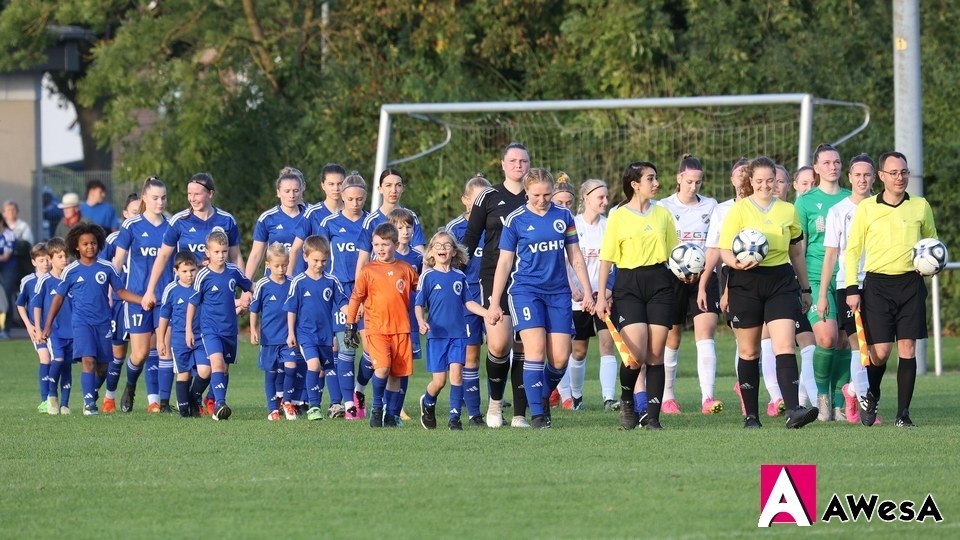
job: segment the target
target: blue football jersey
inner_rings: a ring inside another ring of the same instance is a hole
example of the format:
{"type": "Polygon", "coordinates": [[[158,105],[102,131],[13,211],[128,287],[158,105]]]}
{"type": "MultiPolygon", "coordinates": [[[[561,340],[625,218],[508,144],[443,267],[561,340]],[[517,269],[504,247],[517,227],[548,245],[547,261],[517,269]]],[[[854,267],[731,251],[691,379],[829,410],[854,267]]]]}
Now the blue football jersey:
{"type": "Polygon", "coordinates": [[[515,267],[511,274],[512,282],[508,289],[508,293],[571,294],[566,271],[565,246],[578,243],[574,219],[569,210],[550,204],[545,215],[541,216],[531,211],[524,205],[507,216],[500,240],[499,249],[515,252],[515,267]]]}
{"type": "Polygon", "coordinates": [[[325,273],[318,279],[314,279],[304,273],[298,275],[291,281],[284,307],[287,312],[297,314],[295,330],[298,344],[305,345],[333,346],[334,312],[340,310],[349,300],[346,296],[340,283],[332,274],[325,273]]]}
{"type": "Polygon", "coordinates": [[[357,243],[362,230],[363,221],[368,214],[364,211],[355,222],[341,213],[331,214],[321,222],[319,233],[327,237],[331,245],[331,260],[329,265],[330,271],[344,286],[354,282],[358,255],[357,243]]]}
{"type": "MultiPolygon", "coordinates": [[[[164,236],[170,225],[164,218],[158,225],[154,225],[141,215],[137,215],[124,221],[118,233],[115,243],[115,247],[126,251],[127,255],[124,261],[125,283],[125,288],[141,296],[146,290],[157,254],[163,243],[164,236]]],[[[161,275],[154,293],[158,298],[166,285],[173,280],[173,266],[172,257],[161,275]]]]}
{"type": "Polygon", "coordinates": [[[287,313],[283,306],[290,288],[290,283],[287,279],[282,283],[276,283],[268,277],[263,277],[255,284],[253,296],[249,312],[260,314],[260,344],[266,346],[285,345],[288,332],[287,319],[287,313]]]}
{"type": "MultiPolygon", "coordinates": [[[[20,286],[15,302],[17,306],[27,308],[30,304],[31,298],[36,294],[35,289],[36,281],[38,277],[35,273],[31,273],[21,279],[20,286]]],[[[33,316],[31,312],[27,311],[32,323],[33,316]]]]}
{"type": "MultiPolygon", "coordinates": [[[[467,253],[469,260],[466,268],[462,269],[468,282],[471,286],[470,291],[473,300],[480,302],[480,290],[479,286],[480,276],[480,270],[483,253],[483,247],[486,233],[482,232],[480,238],[478,246],[473,253],[467,253]]],[[[444,229],[456,238],[458,242],[462,243],[467,230],[468,221],[465,215],[461,215],[448,222],[444,229]]]]}
{"type": "MultiPolygon", "coordinates": [[[[32,318],[35,307],[41,307],[41,326],[45,324],[53,298],[61,280],[52,274],[49,273],[37,279],[34,289],[34,293],[27,311],[32,318]]],[[[65,298],[58,313],[53,322],[51,336],[60,339],[72,339],[72,295],[68,294],[65,298]]]]}
{"type": "Polygon", "coordinates": [[[101,325],[110,323],[112,313],[109,301],[110,287],[119,290],[125,288],[119,276],[110,263],[99,259],[90,265],[86,265],[77,260],[65,268],[60,284],[56,287],[56,295],[65,296],[72,293],[73,303],[72,321],[78,324],[101,325]]]}
{"type": "Polygon", "coordinates": [[[465,303],[470,299],[469,287],[464,272],[452,268],[449,272],[440,271],[429,267],[420,277],[417,289],[415,304],[421,307],[428,312],[426,319],[430,327],[427,338],[466,338],[465,303]]]}
{"type": "Polygon", "coordinates": [[[172,217],[169,222],[169,227],[163,236],[163,244],[174,248],[175,253],[186,250],[194,253],[200,263],[205,257],[205,247],[206,237],[215,230],[220,230],[226,233],[230,247],[239,246],[240,240],[240,234],[234,217],[228,212],[214,208],[212,216],[205,220],[192,213],[190,209],[183,210],[172,217]]]}
{"type": "MultiPolygon", "coordinates": [[[[363,222],[362,229],[358,242],[358,249],[372,254],[372,240],[373,232],[378,225],[387,221],[387,217],[379,209],[367,215],[363,222]]],[[[414,212],[414,222],[413,233],[410,242],[410,246],[421,246],[425,244],[422,228],[418,218],[414,212]]]]}
{"type": "Polygon", "coordinates": [[[198,271],[194,286],[194,293],[190,298],[190,303],[202,308],[199,313],[201,334],[230,337],[238,336],[238,326],[235,308],[236,287],[248,292],[251,288],[252,283],[235,264],[228,263],[223,272],[215,272],[209,267],[205,267],[198,271]]]}
{"type": "MultiPolygon", "coordinates": [[[[178,281],[173,281],[166,286],[161,297],[160,312],[160,317],[168,320],[171,330],[171,345],[180,348],[185,348],[186,312],[190,298],[195,292],[193,287],[181,285],[178,281]]],[[[199,311],[203,308],[198,306],[198,311],[193,321],[192,329],[195,336],[200,336],[200,318],[199,311]]]]}

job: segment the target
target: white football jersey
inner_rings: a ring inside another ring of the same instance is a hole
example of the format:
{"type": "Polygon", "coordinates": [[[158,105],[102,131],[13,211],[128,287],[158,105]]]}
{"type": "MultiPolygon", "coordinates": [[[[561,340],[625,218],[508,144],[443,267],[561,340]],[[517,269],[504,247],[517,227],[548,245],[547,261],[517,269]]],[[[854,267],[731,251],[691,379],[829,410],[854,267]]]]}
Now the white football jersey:
{"type": "MultiPolygon", "coordinates": [[[[591,289],[596,292],[599,285],[600,260],[599,255],[607,220],[606,216],[601,215],[597,224],[590,224],[585,221],[582,215],[578,214],[574,217],[579,241],[579,248],[583,256],[590,281],[591,289]]],[[[568,263],[567,267],[572,287],[579,288],[579,281],[568,263]]],[[[581,311],[581,302],[572,301],[572,309],[581,311]]]]}
{"type": "Polygon", "coordinates": [[[717,205],[717,201],[712,198],[698,195],[698,199],[695,204],[689,205],[680,201],[676,193],[659,202],[660,204],[669,210],[674,218],[679,243],[692,243],[701,247],[705,246],[712,215],[714,209],[717,205]]]}
{"type": "MultiPolygon", "coordinates": [[[[733,206],[736,201],[735,199],[731,199],[716,205],[710,218],[705,246],[707,248],[721,248],[719,241],[723,222],[727,214],[733,206]]],[[[729,249],[730,245],[725,247],[729,249]]]]}
{"type": "MultiPolygon", "coordinates": [[[[836,286],[838,290],[845,287],[845,253],[851,222],[857,206],[848,197],[837,203],[828,210],[824,240],[824,247],[833,247],[838,249],[838,261],[839,267],[836,278],[836,286]]],[[[862,253],[858,270],[858,279],[861,284],[865,276],[864,265],[865,257],[862,253]]],[[[808,272],[821,272],[823,269],[808,269],[808,272]]]]}

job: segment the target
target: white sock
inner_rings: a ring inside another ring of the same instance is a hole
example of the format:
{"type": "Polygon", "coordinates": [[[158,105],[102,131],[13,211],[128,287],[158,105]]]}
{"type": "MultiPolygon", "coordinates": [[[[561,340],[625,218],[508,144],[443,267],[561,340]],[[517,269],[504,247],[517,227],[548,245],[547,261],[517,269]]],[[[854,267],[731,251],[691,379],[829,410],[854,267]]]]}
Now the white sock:
{"type": "Polygon", "coordinates": [[[568,365],[568,368],[565,372],[557,387],[561,399],[561,403],[566,400],[572,398],[571,389],[571,375],[570,370],[568,365]]]}
{"type": "Polygon", "coordinates": [[[600,366],[599,375],[601,387],[601,391],[604,401],[615,400],[615,393],[616,381],[618,373],[618,365],[616,357],[612,355],[605,355],[600,357],[600,366]]]}
{"type": "Polygon", "coordinates": [[[678,349],[673,349],[666,347],[664,351],[664,367],[665,375],[663,401],[675,399],[674,389],[679,353],[678,349]]]}
{"type": "Polygon", "coordinates": [[[712,397],[713,399],[716,375],[716,362],[715,341],[711,339],[696,341],[697,355],[697,362],[698,376],[702,397],[701,404],[712,397]]]}
{"type": "MultiPolygon", "coordinates": [[[[801,349],[800,389],[806,394],[806,399],[811,405],[815,404],[817,393],[817,388],[814,374],[813,359],[815,345],[810,345],[801,349]]],[[[804,403],[801,400],[801,405],[804,403]]]]}
{"type": "Polygon", "coordinates": [[[867,372],[865,367],[861,363],[861,356],[859,350],[852,350],[850,367],[851,377],[851,384],[857,396],[861,397],[865,397],[869,387],[867,372]]]}
{"type": "Polygon", "coordinates": [[[149,404],[159,403],[159,394],[148,394],[147,399],[149,404]]]}
{"type": "Polygon", "coordinates": [[[571,356],[566,374],[569,378],[572,397],[579,399],[583,398],[583,391],[586,367],[585,369],[586,359],[580,360],[576,360],[571,356]]]}
{"type": "Polygon", "coordinates": [[[738,344],[735,344],[734,363],[734,370],[735,378],[738,378],[739,352],[739,348],[738,344]]]}
{"type": "Polygon", "coordinates": [[[761,339],[761,365],[762,373],[765,385],[770,397],[770,401],[773,402],[783,398],[778,382],[776,372],[776,358],[773,352],[772,345],[772,339],[761,339]]]}

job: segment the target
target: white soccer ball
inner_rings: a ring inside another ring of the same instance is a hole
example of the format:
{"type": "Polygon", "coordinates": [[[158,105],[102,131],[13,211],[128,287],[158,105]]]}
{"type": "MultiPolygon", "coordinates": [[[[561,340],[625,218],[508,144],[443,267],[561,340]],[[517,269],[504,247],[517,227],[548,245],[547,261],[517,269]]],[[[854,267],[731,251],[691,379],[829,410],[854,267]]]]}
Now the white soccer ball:
{"type": "Polygon", "coordinates": [[[674,247],[668,256],[667,263],[669,269],[680,279],[685,279],[703,272],[705,268],[706,260],[705,253],[701,247],[692,243],[681,243],[674,247]]]}
{"type": "Polygon", "coordinates": [[[736,259],[742,263],[747,263],[753,261],[760,263],[766,256],[769,250],[769,244],[764,234],[755,229],[749,228],[744,228],[734,238],[731,248],[736,259]]]}
{"type": "Polygon", "coordinates": [[[940,241],[934,238],[925,238],[917,242],[913,248],[913,263],[916,270],[923,276],[931,276],[936,274],[943,270],[948,260],[948,254],[946,246],[940,241]]]}

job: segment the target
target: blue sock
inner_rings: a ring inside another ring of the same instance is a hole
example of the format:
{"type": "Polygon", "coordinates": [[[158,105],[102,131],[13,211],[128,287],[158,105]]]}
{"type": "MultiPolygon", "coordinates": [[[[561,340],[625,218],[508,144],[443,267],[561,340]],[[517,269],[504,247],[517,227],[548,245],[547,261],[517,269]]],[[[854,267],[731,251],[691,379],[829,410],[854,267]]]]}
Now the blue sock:
{"type": "Polygon", "coordinates": [[[399,409],[395,408],[396,404],[398,401],[399,391],[392,391],[388,389],[385,392],[384,404],[386,408],[386,415],[395,416],[399,414],[399,409]]]}
{"type": "Polygon", "coordinates": [[[143,370],[143,366],[137,366],[133,364],[131,360],[128,359],[126,363],[127,367],[127,385],[135,388],[137,384],[139,378],[143,370]]]}
{"type": "Polygon", "coordinates": [[[474,417],[481,414],[480,410],[481,398],[480,393],[479,368],[463,368],[463,395],[467,410],[470,417],[474,417]]]}
{"type": "Polygon", "coordinates": [[[229,387],[229,385],[230,377],[229,372],[224,372],[224,385],[225,393],[229,387]]]}
{"type": "Polygon", "coordinates": [[[435,406],[437,402],[437,396],[429,394],[431,393],[427,389],[423,395],[424,397],[423,401],[424,405],[431,406],[435,406]]]}
{"type": "Polygon", "coordinates": [[[384,395],[386,390],[387,378],[383,378],[377,377],[375,374],[372,376],[373,396],[372,410],[376,411],[382,409],[384,405],[384,395]]]}
{"type": "Polygon", "coordinates": [[[342,404],[343,398],[339,381],[337,377],[336,360],[332,358],[330,360],[325,362],[323,366],[324,374],[324,381],[328,380],[331,381],[329,392],[330,401],[331,405],[336,404],[342,404]]]}
{"type": "Polygon", "coordinates": [[[307,367],[305,363],[298,363],[296,375],[297,375],[296,400],[304,403],[308,402],[308,394],[306,382],[307,367]]]}
{"type": "Polygon", "coordinates": [[[283,364],[280,364],[275,371],[275,387],[274,394],[278,399],[282,400],[285,395],[285,369],[283,364]]]}
{"type": "Polygon", "coordinates": [[[461,408],[464,395],[464,389],[463,385],[458,385],[450,384],[450,419],[460,418],[461,414],[461,408]]]}
{"type": "Polygon", "coordinates": [[[308,398],[308,402],[311,407],[319,407],[321,398],[319,381],[321,380],[319,371],[308,370],[306,373],[306,385],[308,398]]]}
{"type": "Polygon", "coordinates": [[[61,398],[60,402],[61,406],[68,406],[71,394],[72,384],[72,362],[65,362],[61,361],[62,367],[61,367],[59,376],[60,382],[61,398]]]}
{"type": "Polygon", "coordinates": [[[284,390],[284,394],[283,401],[292,403],[295,397],[296,388],[295,388],[297,376],[296,375],[296,367],[285,367],[284,390]]]}
{"type": "Polygon", "coordinates": [[[365,350],[362,354],[359,371],[356,377],[356,382],[361,386],[366,386],[374,375],[373,365],[368,354],[365,350]]]}
{"type": "Polygon", "coordinates": [[[278,409],[275,397],[277,370],[273,369],[265,370],[264,381],[264,389],[267,407],[269,412],[272,412],[278,409]]]}
{"type": "Polygon", "coordinates": [[[159,396],[161,401],[170,399],[171,395],[171,389],[173,384],[174,378],[173,360],[160,359],[159,364],[159,375],[158,379],[159,387],[159,396]]]}
{"type": "Polygon", "coordinates": [[[54,359],[50,364],[47,379],[48,377],[48,397],[52,395],[55,396],[58,391],[59,381],[64,363],[62,360],[58,361],[54,359]]]}
{"type": "Polygon", "coordinates": [[[544,414],[542,402],[543,398],[544,384],[543,379],[544,363],[526,358],[523,364],[523,383],[528,402],[528,406],[530,410],[531,416],[541,416],[544,414]]]}
{"type": "Polygon", "coordinates": [[[190,381],[176,381],[177,408],[181,417],[190,417],[190,381]]]}
{"type": "Polygon", "coordinates": [[[93,372],[89,372],[83,371],[81,377],[81,381],[84,403],[85,406],[91,405],[95,405],[94,391],[95,393],[95,376],[93,372]]]}
{"type": "Polygon", "coordinates": [[[115,393],[118,387],[123,365],[125,363],[123,358],[114,357],[112,361],[108,366],[108,369],[106,383],[106,389],[108,393],[115,393]]]}
{"type": "Polygon", "coordinates": [[[348,401],[353,401],[354,381],[354,353],[351,351],[345,354],[343,353],[338,354],[337,363],[337,374],[338,384],[340,388],[341,397],[348,401]]]}
{"type": "Polygon", "coordinates": [[[645,391],[639,392],[634,392],[634,408],[637,413],[642,413],[646,412],[647,408],[647,395],[645,391]]]}
{"type": "Polygon", "coordinates": [[[156,349],[150,349],[144,365],[145,373],[145,383],[148,396],[159,394],[159,357],[156,349]]]}
{"type": "Polygon", "coordinates": [[[544,368],[544,380],[545,390],[542,390],[544,394],[549,396],[558,386],[566,371],[566,368],[556,369],[547,361],[544,368]]]}
{"type": "Polygon", "coordinates": [[[210,380],[215,402],[218,404],[226,401],[226,389],[225,374],[222,372],[212,372],[210,380]]]}
{"type": "Polygon", "coordinates": [[[49,374],[50,370],[50,364],[46,364],[40,363],[38,370],[38,381],[41,401],[46,401],[50,392],[49,388],[50,388],[49,374]]]}

